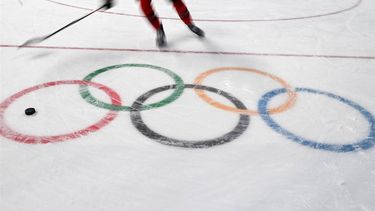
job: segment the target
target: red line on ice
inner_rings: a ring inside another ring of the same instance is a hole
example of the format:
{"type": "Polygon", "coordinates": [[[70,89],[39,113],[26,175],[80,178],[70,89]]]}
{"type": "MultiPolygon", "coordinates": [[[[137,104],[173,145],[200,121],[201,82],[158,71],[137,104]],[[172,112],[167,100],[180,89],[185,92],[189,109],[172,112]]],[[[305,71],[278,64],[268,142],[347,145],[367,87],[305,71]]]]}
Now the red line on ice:
{"type": "MultiPolygon", "coordinates": [[[[286,57],[299,57],[322,58],[327,58],[350,59],[371,59],[369,60],[375,59],[375,56],[361,56],[339,55],[329,55],[307,54],[300,54],[278,53],[267,53],[245,52],[237,52],[215,51],[201,51],[179,50],[169,50],[147,49],[121,48],[110,48],[88,47],[75,47],[53,46],[25,46],[21,48],[47,49],[70,50],[76,50],[99,51],[110,51],[133,52],[145,52],[168,53],[192,54],[201,54],[224,55],[229,55],[252,56],[263,56],[286,57]]],[[[0,48],[16,48],[21,47],[18,45],[12,45],[0,44],[0,48]]]]}

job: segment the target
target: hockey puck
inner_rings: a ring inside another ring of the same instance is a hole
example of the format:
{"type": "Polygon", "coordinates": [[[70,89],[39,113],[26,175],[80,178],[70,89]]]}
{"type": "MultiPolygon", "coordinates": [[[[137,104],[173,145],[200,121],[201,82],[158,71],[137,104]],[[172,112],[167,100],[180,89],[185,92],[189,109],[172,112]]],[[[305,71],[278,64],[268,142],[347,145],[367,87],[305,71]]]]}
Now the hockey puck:
{"type": "Polygon", "coordinates": [[[36,113],[36,112],[35,108],[28,108],[25,110],[25,114],[29,116],[30,115],[32,115],[36,113]]]}

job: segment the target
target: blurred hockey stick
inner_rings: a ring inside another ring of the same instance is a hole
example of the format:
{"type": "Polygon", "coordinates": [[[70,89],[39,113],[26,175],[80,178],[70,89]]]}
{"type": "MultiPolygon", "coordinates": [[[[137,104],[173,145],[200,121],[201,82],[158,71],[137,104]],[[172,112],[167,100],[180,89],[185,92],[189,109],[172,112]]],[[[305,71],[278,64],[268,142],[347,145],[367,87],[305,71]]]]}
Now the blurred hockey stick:
{"type": "Polygon", "coordinates": [[[72,25],[87,17],[96,12],[108,6],[105,4],[103,5],[97,9],[94,10],[82,17],[76,20],[75,20],[59,29],[52,33],[46,36],[38,37],[27,40],[27,41],[18,47],[19,48],[21,48],[30,45],[34,44],[39,43],[53,36],[59,32],[72,25]]]}

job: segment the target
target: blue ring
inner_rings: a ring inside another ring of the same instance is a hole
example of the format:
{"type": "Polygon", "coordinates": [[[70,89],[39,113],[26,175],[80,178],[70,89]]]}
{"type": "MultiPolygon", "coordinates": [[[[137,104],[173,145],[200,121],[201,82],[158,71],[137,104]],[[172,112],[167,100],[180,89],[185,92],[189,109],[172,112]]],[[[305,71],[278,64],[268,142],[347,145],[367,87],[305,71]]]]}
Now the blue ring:
{"type": "Polygon", "coordinates": [[[351,144],[345,144],[341,145],[337,144],[329,144],[321,143],[298,136],[283,128],[277,123],[272,119],[267,109],[270,99],[280,94],[288,92],[286,89],[279,89],[273,90],[263,95],[261,99],[258,104],[258,108],[260,115],[265,122],[274,130],[279,133],[285,136],[289,139],[300,144],[316,149],[331,151],[336,152],[349,152],[354,151],[365,150],[370,148],[374,146],[375,140],[375,118],[371,113],[361,106],[354,102],[334,94],[327,92],[305,88],[296,88],[295,91],[298,92],[306,92],[316,94],[324,95],[339,101],[348,105],[360,112],[368,121],[370,125],[370,131],[368,137],[355,143],[351,144]]]}

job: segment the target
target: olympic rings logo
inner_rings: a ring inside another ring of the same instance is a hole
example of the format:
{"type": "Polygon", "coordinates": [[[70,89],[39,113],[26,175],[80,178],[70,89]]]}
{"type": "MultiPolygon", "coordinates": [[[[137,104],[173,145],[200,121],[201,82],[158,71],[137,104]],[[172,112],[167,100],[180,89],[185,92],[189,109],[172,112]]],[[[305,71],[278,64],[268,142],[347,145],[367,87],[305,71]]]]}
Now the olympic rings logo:
{"type": "Polygon", "coordinates": [[[82,80],[69,80],[49,82],[31,87],[23,90],[5,99],[0,105],[0,135],[12,140],[23,143],[34,144],[41,144],[58,142],[78,138],[99,130],[116,118],[119,111],[126,111],[130,112],[131,122],[138,131],[147,137],[162,144],[179,147],[192,148],[206,148],[230,142],[241,136],[248,127],[250,123],[250,116],[259,116],[264,120],[266,124],[276,132],[297,143],[315,149],[325,150],[335,152],[346,152],[364,150],[368,149],[374,146],[375,142],[375,118],[370,112],[355,102],[332,93],[306,88],[294,88],[279,77],[270,74],[259,70],[241,67],[222,67],[206,71],[197,76],[193,84],[185,84],[183,80],[175,73],[167,69],[153,65],[143,64],[122,64],[107,67],[97,70],[89,74],[82,80]],[[93,105],[108,110],[107,115],[94,124],[75,132],[66,134],[51,136],[35,136],[22,134],[12,129],[6,125],[4,115],[7,108],[15,101],[25,95],[40,89],[60,85],[79,85],[79,93],[84,100],[93,105]],[[358,111],[369,122],[369,134],[364,138],[354,143],[348,144],[332,144],[322,143],[299,136],[282,127],[282,126],[272,119],[271,115],[285,111],[293,106],[297,98],[297,93],[302,93],[321,95],[338,101],[358,111]],[[236,126],[230,131],[218,137],[206,140],[190,141],[175,139],[157,133],[147,126],[143,120],[141,115],[142,111],[159,108],[173,102],[181,96],[185,89],[193,89],[200,98],[215,107],[230,112],[234,112],[239,114],[239,120],[236,126]],[[92,81],[96,76],[118,68],[127,69],[146,68],[164,73],[173,79],[176,84],[158,87],[149,91],[138,97],[131,106],[126,106],[122,105],[120,96],[112,89],[104,85],[92,81]],[[263,95],[258,102],[258,110],[253,110],[247,109],[245,105],[237,98],[231,94],[222,90],[216,88],[203,85],[204,80],[211,75],[225,71],[239,71],[261,75],[269,78],[279,83],[283,88],[270,91],[263,95]],[[90,92],[88,86],[101,90],[110,97],[111,103],[105,103],[95,98],[90,92]],[[276,96],[285,93],[288,95],[286,102],[279,106],[274,108],[268,108],[269,101],[276,96]],[[152,96],[156,94],[168,90],[174,90],[169,96],[158,102],[150,104],[145,103],[152,96]],[[216,101],[209,97],[205,92],[211,92],[223,96],[231,102],[233,106],[226,105],[216,101]]]}

